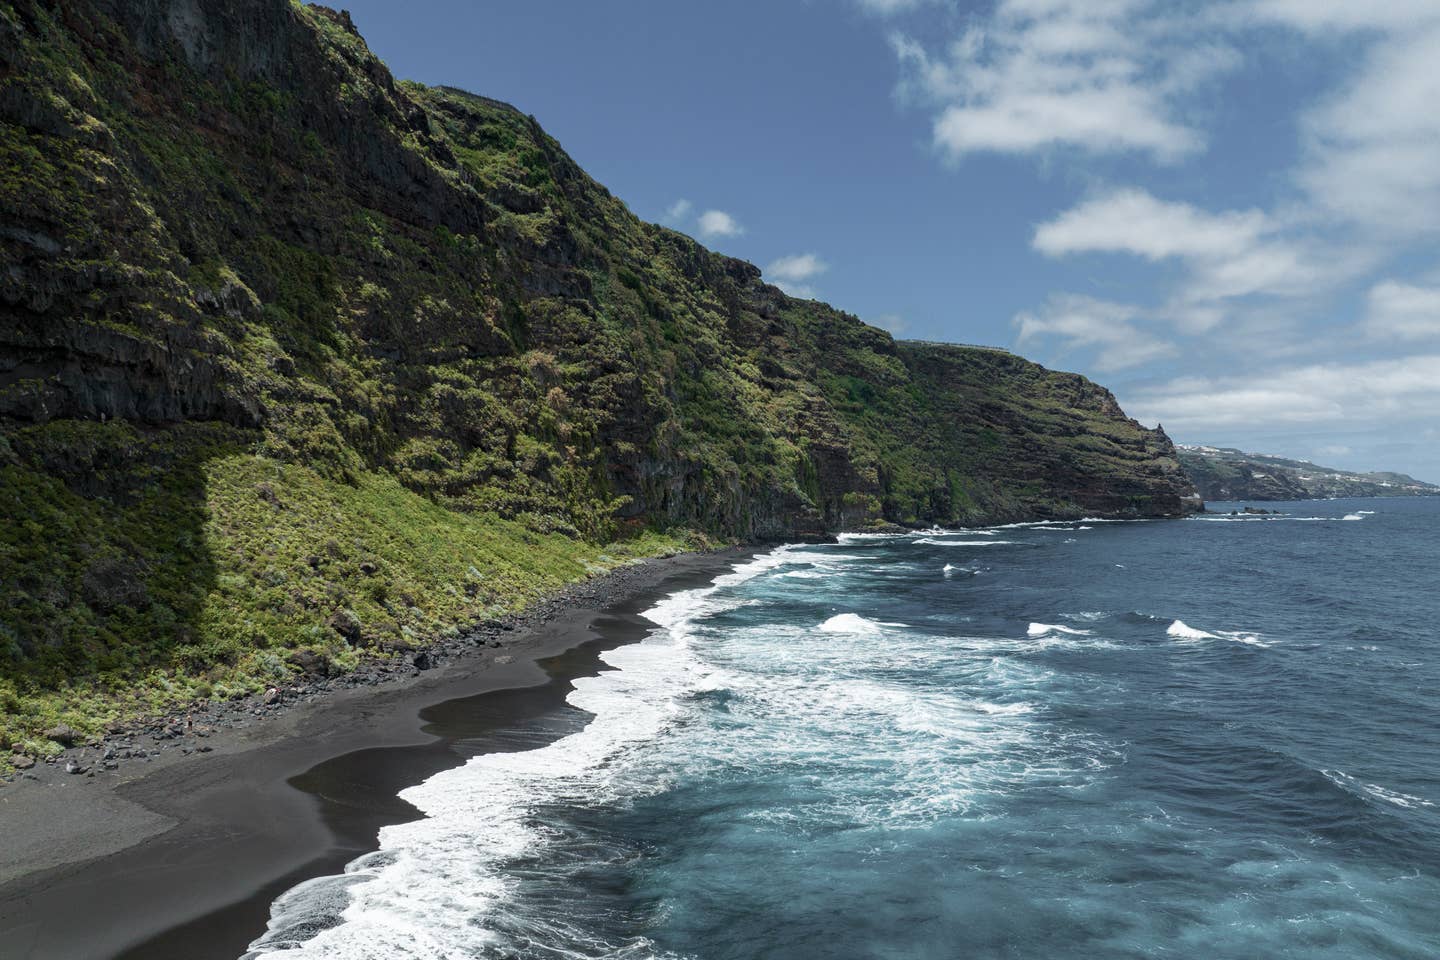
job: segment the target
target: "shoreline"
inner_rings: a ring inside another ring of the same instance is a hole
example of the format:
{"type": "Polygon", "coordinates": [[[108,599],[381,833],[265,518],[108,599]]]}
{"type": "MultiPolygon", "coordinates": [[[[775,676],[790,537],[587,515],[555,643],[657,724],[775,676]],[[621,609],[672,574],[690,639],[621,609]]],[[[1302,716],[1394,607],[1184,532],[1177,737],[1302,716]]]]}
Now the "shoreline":
{"type": "Polygon", "coordinates": [[[56,763],[0,790],[0,815],[7,841],[0,853],[0,939],[7,957],[58,960],[102,957],[197,960],[238,957],[264,930],[273,897],[306,878],[334,872],[373,847],[379,826],[414,818],[417,814],[396,792],[482,752],[507,748],[503,738],[515,723],[550,715],[563,706],[572,680],[599,668],[598,653],[642,637],[653,626],[639,615],[663,595],[708,583],[757,548],[737,548],[646,561],[576,585],[521,615],[499,650],[467,640],[473,650],[391,682],[368,681],[316,693],[258,720],[207,733],[200,748],[164,751],[140,768],[132,761],[94,777],[69,775],[56,763]]]}

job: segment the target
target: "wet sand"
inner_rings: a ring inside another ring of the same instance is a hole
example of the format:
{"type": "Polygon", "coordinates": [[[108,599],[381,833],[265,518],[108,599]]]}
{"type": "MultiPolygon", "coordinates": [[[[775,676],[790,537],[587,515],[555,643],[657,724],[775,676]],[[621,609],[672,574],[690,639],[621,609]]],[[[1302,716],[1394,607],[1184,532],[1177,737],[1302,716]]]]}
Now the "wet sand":
{"type": "Polygon", "coordinates": [[[547,621],[525,625],[510,637],[504,657],[456,662],[402,684],[340,691],[244,730],[225,731],[214,738],[214,752],[171,760],[124,783],[61,777],[9,785],[0,792],[0,836],[12,853],[0,856],[0,918],[0,954],[10,960],[235,960],[264,930],[273,898],[305,878],[339,872],[348,861],[374,848],[379,827],[419,816],[397,791],[485,751],[531,749],[583,726],[586,715],[564,703],[573,679],[601,670],[600,652],[641,638],[653,626],[639,614],[667,593],[707,583],[747,554],[733,551],[650,562],[547,621]]]}

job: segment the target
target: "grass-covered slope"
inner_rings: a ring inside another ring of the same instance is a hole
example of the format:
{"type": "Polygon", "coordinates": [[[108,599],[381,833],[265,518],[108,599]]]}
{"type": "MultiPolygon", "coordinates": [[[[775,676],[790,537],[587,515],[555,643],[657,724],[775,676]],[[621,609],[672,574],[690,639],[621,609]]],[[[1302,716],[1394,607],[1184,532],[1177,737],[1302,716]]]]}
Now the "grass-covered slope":
{"type": "Polygon", "coordinates": [[[278,0],[0,0],[0,703],[4,736],[40,750],[35,733],[58,718],[91,730],[109,714],[272,681],[322,657],[339,665],[423,640],[624,558],[673,548],[685,537],[744,539],[819,533],[874,521],[959,523],[1038,516],[1179,514],[1189,491],[1167,439],[1128,420],[1103,388],[999,352],[903,343],[819,302],[794,300],[762,282],[756,269],[636,217],[577,166],[531,118],[483,96],[395,81],[341,13],[278,0]]]}

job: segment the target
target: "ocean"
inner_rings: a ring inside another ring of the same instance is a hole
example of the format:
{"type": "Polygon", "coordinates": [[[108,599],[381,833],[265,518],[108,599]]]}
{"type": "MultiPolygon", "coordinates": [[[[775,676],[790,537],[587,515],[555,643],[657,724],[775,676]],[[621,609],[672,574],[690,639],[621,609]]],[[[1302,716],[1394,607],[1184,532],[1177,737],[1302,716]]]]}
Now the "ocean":
{"type": "Polygon", "coordinates": [[[577,680],[566,710],[548,718],[544,746],[486,753],[402,792],[425,816],[381,831],[376,852],[285,894],[247,957],[400,958],[1083,958],[1436,958],[1440,941],[1440,498],[1266,504],[1284,516],[1206,516],[1180,521],[1043,523],[895,536],[844,535],[836,545],[786,545],[747,559],[712,585],[668,596],[646,615],[657,624],[646,640],[604,652],[605,672],[577,680]]]}

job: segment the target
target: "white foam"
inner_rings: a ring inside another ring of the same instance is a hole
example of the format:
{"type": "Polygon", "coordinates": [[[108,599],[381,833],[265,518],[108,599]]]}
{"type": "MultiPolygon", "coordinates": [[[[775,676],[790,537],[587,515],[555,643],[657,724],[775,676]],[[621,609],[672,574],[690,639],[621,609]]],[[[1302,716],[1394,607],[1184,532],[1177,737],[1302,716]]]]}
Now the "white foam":
{"type": "Polygon", "coordinates": [[[1231,641],[1264,648],[1272,646],[1273,645],[1262,640],[1257,636],[1253,634],[1248,634],[1241,632],[1222,632],[1222,637],[1231,641]]]}
{"type": "Polygon", "coordinates": [[[1225,631],[1209,632],[1191,627],[1179,620],[1174,620],[1167,629],[1166,634],[1177,639],[1190,641],[1207,640],[1224,640],[1253,646],[1269,648],[1272,644],[1261,639],[1260,635],[1249,631],[1225,631]]]}
{"type": "Polygon", "coordinates": [[[836,634],[867,634],[880,632],[884,627],[903,627],[904,624],[875,621],[853,613],[847,613],[832,616],[817,627],[821,632],[836,634]]]}
{"type": "MultiPolygon", "coordinates": [[[[728,765],[773,771],[778,763],[824,768],[803,808],[781,802],[740,812],[757,820],[882,824],[886,829],[924,828],[940,818],[985,813],[987,800],[1044,782],[1067,788],[1083,785],[1124,756],[1096,736],[1045,725],[1031,704],[1044,702],[1058,674],[1016,656],[994,656],[969,638],[928,636],[850,612],[834,615],[816,627],[767,623],[706,632],[705,618],[751,603],[726,589],[757,577],[815,571],[794,565],[845,565],[848,556],[812,547],[784,547],[740,565],[710,586],[667,596],[644,614],[658,627],[643,640],[602,654],[609,670],[575,681],[568,703],[592,716],[584,728],[535,750],[479,756],[400,794],[420,810],[423,818],[381,830],[378,853],[354,860],[343,875],[303,883],[276,901],[269,932],[252,946],[255,955],[281,960],[446,960],[544,951],[554,957],[651,955],[596,939],[581,901],[562,911],[534,899],[535,876],[549,864],[593,856],[564,846],[578,842],[545,811],[629,802],[728,765]],[[928,668],[939,655],[948,658],[961,684],[930,687],[889,680],[885,673],[899,662],[928,668]],[[726,722],[739,725],[744,735],[720,736],[694,712],[710,691],[726,691],[726,722]]],[[[1036,639],[1003,638],[1008,653],[1059,644],[1099,644],[1064,630],[1036,639]]]]}
{"type": "Polygon", "coordinates": [[[982,527],[949,529],[938,527],[932,527],[926,529],[913,531],[912,535],[918,537],[931,537],[935,538],[944,537],[977,536],[996,536],[996,530],[982,527]]]}
{"type": "Polygon", "coordinates": [[[836,535],[837,542],[843,544],[860,543],[866,541],[890,540],[903,538],[912,535],[908,532],[891,533],[867,532],[843,532],[836,535]]]}
{"type": "MultiPolygon", "coordinates": [[[[686,696],[724,686],[724,679],[691,652],[690,641],[696,619],[749,603],[716,593],[794,561],[797,548],[783,547],[739,565],[709,586],[666,596],[644,614],[660,627],[642,642],[607,651],[600,658],[613,669],[575,681],[567,702],[594,716],[581,730],[534,750],[483,754],[399,794],[424,814],[420,820],[383,827],[378,837],[379,852],[352,861],[342,876],[315,878],[277,898],[267,933],[251,945],[247,958],[364,960],[399,957],[454,958],[512,952],[506,938],[476,917],[516,925],[516,935],[532,943],[566,940],[566,917],[516,915],[504,906],[516,893],[516,882],[503,866],[520,856],[533,855],[553,838],[531,813],[538,803],[597,800],[634,793],[634,784],[617,785],[621,757],[654,740],[679,718],[686,696]]],[[[648,788],[663,789],[663,779],[651,778],[648,788]]]]}
{"type": "Polygon", "coordinates": [[[928,537],[915,541],[919,544],[934,545],[952,547],[980,547],[1004,545],[1013,545],[1015,541],[995,540],[976,541],[972,540],[942,540],[928,537]]]}
{"type": "Polygon", "coordinates": [[[1190,627],[1182,621],[1176,620],[1171,623],[1166,632],[1168,636],[1189,640],[1218,639],[1214,634],[1190,627]]]}
{"type": "Polygon", "coordinates": [[[1056,520],[1020,522],[998,525],[995,529],[1016,529],[1039,528],[1058,526],[1067,526],[1077,524],[1118,523],[1143,523],[1154,522],[1145,518],[1126,519],[1093,517],[1085,517],[1073,520],[1056,520]]]}
{"type": "Polygon", "coordinates": [[[1365,516],[1361,513],[1352,513],[1344,516],[1342,519],[1346,521],[1359,521],[1364,520],[1365,516]]]}
{"type": "Polygon", "coordinates": [[[1424,798],[1387,789],[1372,783],[1366,783],[1357,778],[1338,770],[1322,769],[1321,773],[1341,788],[1353,793],[1358,793],[1406,809],[1412,809],[1418,807],[1436,807],[1435,803],[1424,798]]]}
{"type": "Polygon", "coordinates": [[[1023,702],[1003,704],[982,701],[970,700],[963,702],[964,706],[979,713],[994,716],[1014,716],[1032,713],[1034,709],[1033,705],[1023,702]]]}
{"type": "Polygon", "coordinates": [[[1028,625],[1027,635],[1031,637],[1038,637],[1055,634],[1062,634],[1074,636],[1092,636],[1093,631],[1059,625],[1033,622],[1028,625]]]}

